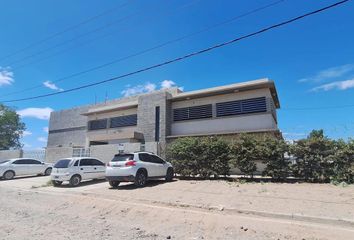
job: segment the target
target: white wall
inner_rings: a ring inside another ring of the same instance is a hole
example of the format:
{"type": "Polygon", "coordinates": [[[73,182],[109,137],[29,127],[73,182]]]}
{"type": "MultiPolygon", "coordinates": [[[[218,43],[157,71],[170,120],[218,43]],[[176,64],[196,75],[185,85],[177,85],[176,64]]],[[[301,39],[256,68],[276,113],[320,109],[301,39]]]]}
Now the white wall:
{"type": "Polygon", "coordinates": [[[171,135],[183,135],[196,134],[219,133],[251,131],[271,129],[277,129],[274,119],[270,113],[263,114],[256,114],[244,116],[228,117],[214,118],[210,119],[198,120],[191,120],[178,122],[174,122],[171,127],[171,135]]]}

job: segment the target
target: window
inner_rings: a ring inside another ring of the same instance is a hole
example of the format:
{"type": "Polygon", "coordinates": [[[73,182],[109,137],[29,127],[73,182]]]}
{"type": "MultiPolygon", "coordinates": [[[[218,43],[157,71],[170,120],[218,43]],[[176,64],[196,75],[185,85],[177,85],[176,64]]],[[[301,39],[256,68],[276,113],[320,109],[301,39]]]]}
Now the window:
{"type": "Polygon", "coordinates": [[[54,166],[54,168],[68,168],[69,165],[71,161],[70,159],[64,159],[60,160],[57,162],[56,163],[54,166]]]}
{"type": "Polygon", "coordinates": [[[145,153],[141,153],[140,155],[139,153],[139,159],[144,162],[153,162],[153,160],[150,155],[150,154],[145,153]]]}
{"type": "Polygon", "coordinates": [[[91,164],[95,166],[103,166],[106,165],[102,162],[96,159],[91,159],[91,164]]]}
{"type": "Polygon", "coordinates": [[[156,106],[155,111],[155,140],[157,143],[160,139],[160,107],[158,106],[156,106]]]}
{"type": "Polygon", "coordinates": [[[74,164],[73,166],[78,166],[79,164],[79,160],[77,160],[74,164]]]}
{"type": "Polygon", "coordinates": [[[134,159],[134,155],[132,154],[118,154],[117,156],[116,154],[112,160],[112,162],[120,162],[125,161],[132,160],[134,159]]]}
{"type": "Polygon", "coordinates": [[[99,120],[95,120],[89,121],[88,128],[89,126],[89,130],[93,130],[106,129],[107,127],[107,119],[103,119],[99,120]]]}
{"type": "Polygon", "coordinates": [[[81,159],[80,164],[80,166],[92,166],[92,160],[90,159],[81,159]]]}
{"type": "Polygon", "coordinates": [[[125,116],[115,117],[110,119],[110,128],[124,127],[127,126],[133,126],[137,125],[137,114],[133,114],[135,115],[129,115],[125,116]]]}
{"type": "Polygon", "coordinates": [[[35,164],[31,162],[36,160],[28,159],[20,159],[22,160],[17,160],[12,163],[17,165],[30,164],[35,164]]]}
{"type": "Polygon", "coordinates": [[[179,121],[196,119],[209,118],[213,117],[212,116],[212,104],[207,104],[209,105],[203,105],[191,107],[182,108],[178,108],[173,110],[173,117],[174,121],[179,121]]]}
{"type": "Polygon", "coordinates": [[[233,101],[227,102],[217,103],[216,106],[216,111],[217,117],[227,116],[234,115],[238,115],[250,113],[267,112],[266,99],[265,97],[260,97],[258,98],[254,98],[250,99],[233,101]]]}
{"type": "Polygon", "coordinates": [[[166,162],[164,160],[159,157],[155,155],[150,155],[150,156],[152,159],[154,163],[160,164],[164,164],[166,162]]]}
{"type": "Polygon", "coordinates": [[[41,163],[41,162],[36,160],[30,159],[26,160],[28,161],[28,164],[33,164],[40,165],[41,163]]]}

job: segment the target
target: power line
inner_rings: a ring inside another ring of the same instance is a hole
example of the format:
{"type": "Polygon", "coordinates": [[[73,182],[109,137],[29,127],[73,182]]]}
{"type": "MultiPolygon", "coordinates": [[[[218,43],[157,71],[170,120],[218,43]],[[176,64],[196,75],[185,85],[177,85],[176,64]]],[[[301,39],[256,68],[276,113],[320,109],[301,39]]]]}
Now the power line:
{"type": "MultiPolygon", "coordinates": [[[[255,13],[266,9],[276,5],[287,0],[280,0],[260,7],[249,11],[243,14],[235,16],[229,19],[223,21],[202,29],[183,36],[165,42],[154,46],[124,57],[119,58],[103,64],[69,75],[50,82],[57,83],[75,77],[97,70],[128,59],[141,55],[166,46],[183,40],[201,33],[209,31],[213,29],[232,22],[255,13]]],[[[43,87],[44,85],[40,84],[35,86],[18,91],[10,93],[3,95],[3,97],[12,95],[24,92],[28,90],[31,90],[43,87]]]]}
{"type": "Polygon", "coordinates": [[[29,97],[23,98],[4,101],[5,103],[22,101],[35,99],[47,97],[80,90],[86,88],[99,85],[119,79],[138,74],[139,73],[148,71],[152,69],[158,68],[172,63],[181,61],[188,58],[220,48],[234,43],[263,33],[282,26],[286,25],[304,18],[324,11],[342,4],[351,0],[344,0],[316,10],[299,16],[268,27],[262,29],[252,33],[218,44],[192,53],[179,57],[157,64],[138,70],[125,74],[104,80],[88,84],[58,92],[40,95],[29,97]]]}
{"type": "MultiPolygon", "coordinates": [[[[15,67],[15,70],[17,70],[32,64],[40,62],[44,60],[46,60],[73,49],[78,49],[76,48],[81,47],[86,44],[97,40],[104,37],[111,35],[116,32],[110,32],[110,33],[99,36],[97,38],[91,39],[83,43],[81,41],[80,45],[76,46],[77,45],[67,48],[55,53],[40,59],[36,61],[34,61],[20,65],[15,67]]],[[[172,10],[174,10],[173,12],[166,15],[165,14],[167,12],[163,12],[166,17],[172,14],[177,10],[180,10],[185,8],[188,7],[196,2],[201,1],[199,0],[194,0],[175,9],[172,10]]],[[[5,96],[12,95],[12,93],[11,93],[9,94],[8,94],[5,96]]],[[[130,28],[129,30],[131,30],[130,28]]],[[[91,31],[90,33],[92,33],[91,31]]],[[[70,39],[69,41],[71,41],[70,39]]],[[[13,67],[12,68],[13,70],[13,67]]]]}
{"type": "Polygon", "coordinates": [[[2,61],[13,56],[25,51],[31,48],[41,44],[56,37],[73,30],[79,27],[97,19],[114,11],[121,8],[126,6],[126,5],[130,4],[130,2],[126,2],[126,3],[118,5],[114,7],[99,14],[89,18],[75,25],[69,27],[61,31],[55,33],[49,36],[37,41],[30,44],[25,47],[15,51],[10,54],[4,56],[0,58],[0,61],[2,61]]]}

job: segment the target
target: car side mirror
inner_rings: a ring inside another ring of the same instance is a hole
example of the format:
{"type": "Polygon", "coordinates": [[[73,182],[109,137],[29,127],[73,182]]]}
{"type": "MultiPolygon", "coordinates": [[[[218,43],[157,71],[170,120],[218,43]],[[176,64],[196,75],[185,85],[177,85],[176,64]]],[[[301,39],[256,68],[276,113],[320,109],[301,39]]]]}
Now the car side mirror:
{"type": "Polygon", "coordinates": [[[45,165],[45,163],[43,162],[40,164],[45,165]]]}

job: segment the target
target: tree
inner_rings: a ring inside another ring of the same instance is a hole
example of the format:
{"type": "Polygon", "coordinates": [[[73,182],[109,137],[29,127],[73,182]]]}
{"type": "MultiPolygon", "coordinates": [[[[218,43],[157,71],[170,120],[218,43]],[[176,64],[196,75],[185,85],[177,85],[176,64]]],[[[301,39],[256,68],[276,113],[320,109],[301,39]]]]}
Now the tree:
{"type": "Polygon", "coordinates": [[[337,182],[341,182],[354,183],[354,139],[349,139],[348,142],[341,140],[336,141],[336,149],[335,153],[333,157],[333,160],[331,168],[333,172],[333,174],[330,179],[337,182]]]}
{"type": "Polygon", "coordinates": [[[305,179],[307,181],[316,181],[327,182],[333,174],[333,169],[331,166],[333,162],[333,158],[335,151],[335,142],[325,136],[323,130],[313,130],[306,139],[304,139],[297,141],[292,145],[290,149],[292,153],[296,159],[296,163],[294,164],[292,169],[295,176],[305,179]]]}
{"type": "Polygon", "coordinates": [[[199,176],[203,178],[208,178],[212,176],[216,177],[223,174],[225,176],[229,174],[230,167],[229,166],[230,152],[228,144],[225,141],[218,137],[187,137],[185,138],[180,138],[174,141],[168,148],[167,155],[174,166],[175,172],[183,176],[199,176]]]}
{"type": "Polygon", "coordinates": [[[240,137],[235,140],[232,144],[231,151],[233,156],[231,162],[235,167],[239,168],[241,172],[252,177],[254,173],[257,169],[255,161],[260,159],[260,155],[259,151],[260,151],[259,139],[255,135],[247,134],[241,134],[240,137]]]}
{"type": "Polygon", "coordinates": [[[17,149],[22,147],[22,144],[20,142],[20,138],[23,133],[25,129],[25,125],[22,121],[21,123],[20,117],[16,112],[15,110],[2,104],[0,104],[0,150],[7,150],[13,148],[17,149]]]}
{"type": "Polygon", "coordinates": [[[264,176],[269,176],[275,179],[280,180],[284,180],[288,177],[290,172],[289,165],[289,161],[285,158],[285,154],[288,150],[288,144],[284,140],[269,136],[265,136],[267,137],[262,138],[260,142],[260,158],[266,166],[262,174],[264,176]]]}

